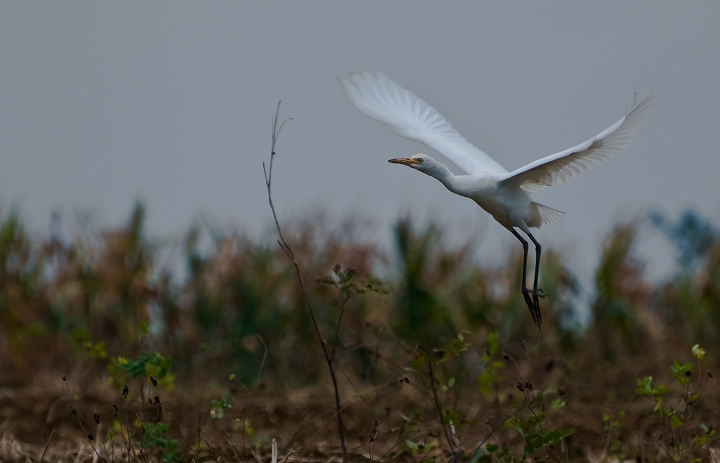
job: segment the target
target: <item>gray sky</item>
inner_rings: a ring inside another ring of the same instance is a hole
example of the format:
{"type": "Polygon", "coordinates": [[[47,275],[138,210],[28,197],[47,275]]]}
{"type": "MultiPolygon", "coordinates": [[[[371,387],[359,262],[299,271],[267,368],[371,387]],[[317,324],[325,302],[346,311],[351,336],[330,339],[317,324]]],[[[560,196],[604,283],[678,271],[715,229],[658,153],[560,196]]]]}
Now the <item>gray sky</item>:
{"type": "MultiPolygon", "coordinates": [[[[70,221],[74,208],[94,212],[100,225],[116,225],[127,219],[134,200],[143,198],[148,208],[148,230],[153,237],[186,229],[198,211],[257,236],[271,224],[261,166],[269,152],[270,120],[278,100],[283,99],[282,115],[293,117],[280,138],[273,194],[282,220],[292,219],[322,208],[332,216],[353,214],[376,221],[377,242],[389,242],[390,224],[409,212],[421,224],[432,220],[445,222],[451,240],[476,239],[478,255],[491,261],[518,243],[472,202],[449,193],[435,180],[385,160],[431,150],[395,135],[390,129],[360,113],[347,101],[335,79],[351,71],[381,70],[435,106],[463,135],[510,170],[588,139],[621,118],[632,95],[656,87],[656,102],[628,150],[577,178],[534,195],[535,200],[567,212],[563,222],[537,231],[539,241],[569,249],[572,267],[587,279],[603,237],[614,223],[657,208],[673,217],[689,206],[717,222],[720,215],[719,158],[715,140],[720,124],[720,59],[720,3],[620,2],[125,2],[0,2],[0,205],[4,211],[16,203],[34,230],[47,230],[51,212],[58,209],[70,221]]],[[[661,238],[651,236],[641,248],[651,267],[663,267],[651,254],[661,238]]]]}

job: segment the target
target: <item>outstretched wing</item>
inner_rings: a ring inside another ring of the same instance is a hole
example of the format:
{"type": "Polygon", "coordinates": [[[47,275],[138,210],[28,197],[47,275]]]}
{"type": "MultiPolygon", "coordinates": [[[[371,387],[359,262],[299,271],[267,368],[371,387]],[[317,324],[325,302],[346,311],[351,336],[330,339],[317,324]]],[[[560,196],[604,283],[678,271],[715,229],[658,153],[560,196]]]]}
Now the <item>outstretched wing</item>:
{"type": "Polygon", "coordinates": [[[351,74],[347,77],[339,77],[338,79],[347,97],[360,111],[373,118],[389,125],[398,134],[404,137],[420,141],[449,159],[468,174],[478,172],[508,173],[503,167],[460,135],[444,117],[426,102],[381,73],[360,72],[351,74]]]}
{"type": "Polygon", "coordinates": [[[612,155],[628,146],[632,140],[636,130],[648,112],[653,100],[654,91],[651,89],[642,101],[630,109],[622,119],[598,135],[583,143],[567,150],[546,157],[533,162],[508,174],[501,184],[513,183],[530,192],[538,190],[567,180],[590,168],[606,160],[612,155]]]}

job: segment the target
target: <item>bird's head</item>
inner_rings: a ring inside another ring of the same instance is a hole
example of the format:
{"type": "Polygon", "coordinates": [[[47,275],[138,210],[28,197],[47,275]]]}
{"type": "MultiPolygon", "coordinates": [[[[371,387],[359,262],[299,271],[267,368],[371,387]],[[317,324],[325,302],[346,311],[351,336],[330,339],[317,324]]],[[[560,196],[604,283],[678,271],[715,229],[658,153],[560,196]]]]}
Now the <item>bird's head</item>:
{"type": "Polygon", "coordinates": [[[396,164],[400,164],[405,165],[417,170],[424,172],[431,170],[434,166],[435,168],[437,163],[430,157],[424,154],[417,154],[407,158],[396,158],[388,160],[388,162],[396,164]]]}

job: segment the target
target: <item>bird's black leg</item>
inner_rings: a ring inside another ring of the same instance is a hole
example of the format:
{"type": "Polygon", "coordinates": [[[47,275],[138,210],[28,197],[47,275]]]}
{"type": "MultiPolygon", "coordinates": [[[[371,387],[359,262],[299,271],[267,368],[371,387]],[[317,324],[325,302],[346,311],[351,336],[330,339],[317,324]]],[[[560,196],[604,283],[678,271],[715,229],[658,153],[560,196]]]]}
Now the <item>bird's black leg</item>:
{"type": "Polygon", "coordinates": [[[536,240],[532,234],[527,233],[530,238],[533,242],[535,246],[536,250],[536,256],[535,271],[533,289],[532,293],[533,295],[533,301],[537,308],[538,317],[541,321],[541,315],[540,311],[538,297],[542,298],[547,297],[542,290],[538,288],[539,271],[541,252],[541,246],[536,240]]]}
{"type": "Polygon", "coordinates": [[[539,308],[539,304],[534,303],[529,294],[531,292],[527,289],[526,282],[526,273],[528,250],[528,243],[515,229],[511,228],[509,229],[517,239],[522,243],[524,252],[523,259],[523,267],[521,285],[521,289],[523,296],[532,316],[534,322],[540,329],[541,323],[539,308]]]}

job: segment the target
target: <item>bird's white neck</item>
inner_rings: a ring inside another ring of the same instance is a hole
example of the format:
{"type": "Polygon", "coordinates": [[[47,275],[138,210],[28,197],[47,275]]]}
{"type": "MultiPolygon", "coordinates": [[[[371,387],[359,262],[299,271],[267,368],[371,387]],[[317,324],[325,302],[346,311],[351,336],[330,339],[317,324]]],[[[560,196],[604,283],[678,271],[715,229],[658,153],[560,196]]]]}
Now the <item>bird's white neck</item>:
{"type": "Polygon", "coordinates": [[[431,167],[422,170],[422,172],[437,179],[450,191],[455,193],[459,193],[457,190],[457,176],[452,173],[446,166],[436,161],[431,167]]]}

